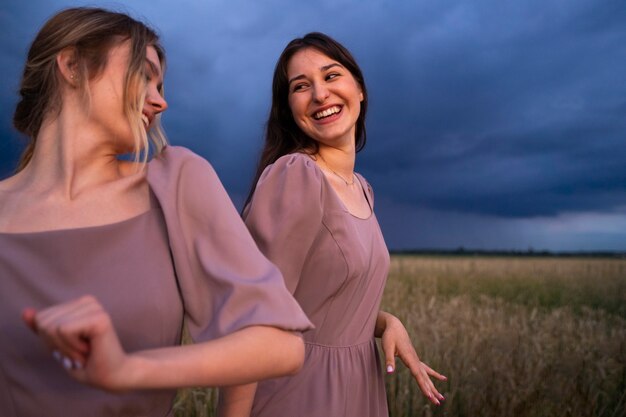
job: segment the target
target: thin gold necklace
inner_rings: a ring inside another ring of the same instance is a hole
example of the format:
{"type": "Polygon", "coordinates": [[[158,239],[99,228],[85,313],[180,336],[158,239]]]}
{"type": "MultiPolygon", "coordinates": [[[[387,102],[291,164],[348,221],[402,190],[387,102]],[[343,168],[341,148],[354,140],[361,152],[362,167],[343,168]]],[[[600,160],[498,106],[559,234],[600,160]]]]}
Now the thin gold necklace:
{"type": "Polygon", "coordinates": [[[320,158],[323,162],[326,167],[334,174],[342,180],[346,185],[347,186],[353,186],[355,183],[355,176],[353,172],[352,175],[352,181],[350,182],[346,180],[343,176],[339,174],[331,168],[320,153],[318,153],[318,154],[320,158]]]}

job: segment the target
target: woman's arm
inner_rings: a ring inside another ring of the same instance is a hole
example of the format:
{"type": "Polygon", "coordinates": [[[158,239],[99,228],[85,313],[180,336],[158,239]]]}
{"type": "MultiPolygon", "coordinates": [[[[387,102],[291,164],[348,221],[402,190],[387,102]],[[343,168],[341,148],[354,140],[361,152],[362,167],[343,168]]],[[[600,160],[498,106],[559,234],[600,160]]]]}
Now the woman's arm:
{"type": "MultiPolygon", "coordinates": [[[[288,289],[293,293],[298,285],[302,269],[312,245],[321,227],[323,214],[322,189],[322,174],[317,169],[313,160],[303,154],[284,155],[264,172],[256,186],[253,198],[244,212],[245,223],[262,253],[280,269],[288,289]]],[[[250,414],[256,390],[256,383],[240,386],[232,386],[220,388],[220,400],[218,406],[218,417],[246,417],[250,414]]]]}
{"type": "Polygon", "coordinates": [[[385,355],[387,372],[392,373],[395,369],[395,356],[399,357],[409,369],[425,396],[433,403],[439,405],[444,398],[437,390],[429,377],[433,377],[445,381],[447,378],[432,369],[420,360],[414,348],[407,331],[401,321],[396,317],[389,313],[380,310],[377,319],[375,329],[375,336],[381,338],[381,344],[385,355]]]}
{"type": "Polygon", "coordinates": [[[122,348],[109,316],[96,299],[89,295],[79,299],[54,306],[39,312],[29,309],[23,312],[24,321],[34,330],[60,361],[70,375],[79,381],[111,391],[243,384],[259,380],[297,372],[302,365],[304,352],[302,339],[297,334],[265,326],[251,326],[217,339],[192,345],[170,347],[126,353],[122,348]]]}
{"type": "Polygon", "coordinates": [[[249,417],[252,407],[257,386],[256,382],[251,384],[232,386],[220,387],[219,394],[219,398],[217,410],[218,417],[249,417]]]}

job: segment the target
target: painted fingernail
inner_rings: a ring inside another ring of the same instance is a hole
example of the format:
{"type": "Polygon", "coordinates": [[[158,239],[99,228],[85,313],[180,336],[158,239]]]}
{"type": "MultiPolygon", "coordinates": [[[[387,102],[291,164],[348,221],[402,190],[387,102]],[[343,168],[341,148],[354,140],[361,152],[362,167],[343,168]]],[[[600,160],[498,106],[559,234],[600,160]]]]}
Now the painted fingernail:
{"type": "Polygon", "coordinates": [[[60,363],[62,360],[62,356],[59,351],[55,350],[52,353],[53,358],[58,362],[60,363]]]}
{"type": "Polygon", "coordinates": [[[388,365],[386,369],[387,373],[391,373],[395,370],[394,369],[392,365],[388,365]]]}
{"type": "Polygon", "coordinates": [[[71,359],[67,357],[63,357],[62,359],[62,363],[63,367],[67,370],[71,370],[73,367],[73,363],[71,359]]]}

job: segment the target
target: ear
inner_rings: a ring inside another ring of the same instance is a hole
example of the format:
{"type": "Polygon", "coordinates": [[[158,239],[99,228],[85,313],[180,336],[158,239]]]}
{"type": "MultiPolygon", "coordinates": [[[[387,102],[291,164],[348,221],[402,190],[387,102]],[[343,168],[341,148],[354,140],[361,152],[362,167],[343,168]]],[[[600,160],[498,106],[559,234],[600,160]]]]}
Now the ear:
{"type": "Polygon", "coordinates": [[[59,71],[59,73],[64,80],[73,87],[77,87],[79,85],[78,74],[78,67],[76,57],[76,50],[72,47],[67,47],[62,50],[57,54],[56,61],[59,71]]]}

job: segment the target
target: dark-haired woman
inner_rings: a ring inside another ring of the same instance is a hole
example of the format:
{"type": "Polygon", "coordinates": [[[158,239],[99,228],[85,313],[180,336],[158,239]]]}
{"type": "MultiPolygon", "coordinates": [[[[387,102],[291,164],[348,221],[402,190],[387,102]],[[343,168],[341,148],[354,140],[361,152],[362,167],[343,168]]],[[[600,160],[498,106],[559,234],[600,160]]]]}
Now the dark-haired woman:
{"type": "Polygon", "coordinates": [[[274,72],[272,106],[267,126],[265,145],[258,168],[257,181],[244,212],[245,222],[263,253],[280,268],[288,287],[314,324],[316,329],[305,333],[305,364],[298,375],[260,382],[256,388],[252,385],[222,390],[220,410],[222,416],[247,415],[250,409],[253,417],[380,417],[388,415],[383,376],[374,337],[380,337],[385,354],[387,372],[395,371],[394,355],[399,356],[410,369],[424,394],[436,405],[444,399],[429,378],[446,379],[420,361],[401,322],[392,315],[379,310],[389,264],[389,255],[373,210],[374,200],[372,189],[365,179],[354,171],[355,155],[365,145],[365,116],[367,105],[367,94],[362,73],[352,56],[342,45],[322,33],[311,33],[288,44],[279,59],[274,72]]]}
{"type": "Polygon", "coordinates": [[[166,147],[164,137],[158,134],[159,116],[168,106],[162,95],[164,53],[153,30],[124,14],[93,8],[73,8],[58,13],[45,24],[30,47],[13,124],[32,140],[15,175],[0,182],[0,313],[0,415],[5,416],[171,416],[175,387],[238,384],[296,372],[304,358],[301,338],[290,331],[309,329],[310,323],[286,288],[278,270],[260,253],[209,163],[184,148],[166,147]],[[184,318],[196,344],[179,347],[184,318]],[[145,163],[149,134],[157,157],[145,163]],[[135,162],[118,159],[118,155],[135,152],[135,162]]]}

